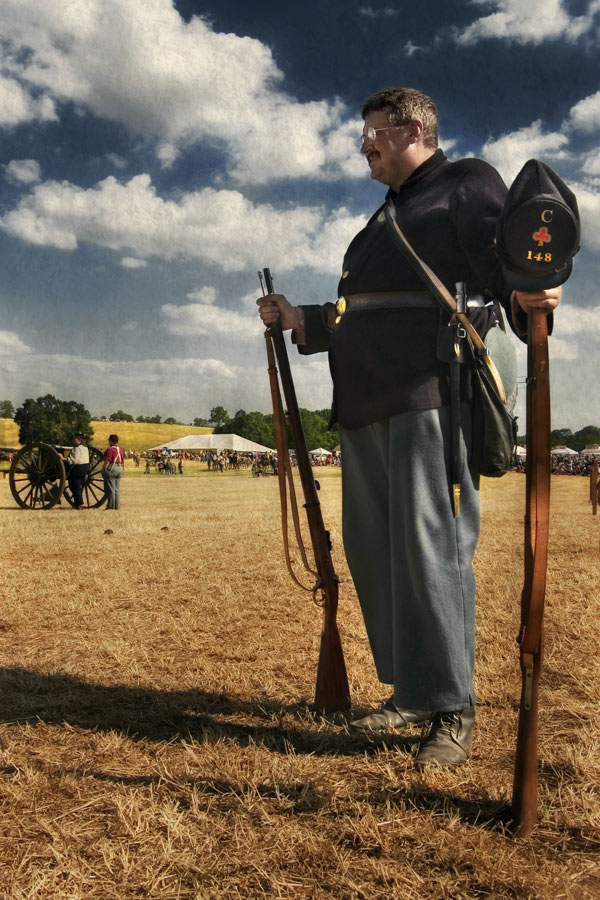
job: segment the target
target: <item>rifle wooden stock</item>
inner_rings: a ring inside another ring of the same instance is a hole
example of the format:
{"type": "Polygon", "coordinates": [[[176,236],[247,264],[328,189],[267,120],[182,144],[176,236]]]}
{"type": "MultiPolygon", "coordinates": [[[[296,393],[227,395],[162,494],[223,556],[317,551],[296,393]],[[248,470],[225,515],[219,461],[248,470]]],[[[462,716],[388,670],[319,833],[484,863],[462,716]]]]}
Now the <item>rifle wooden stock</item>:
{"type": "MultiPolygon", "coordinates": [[[[325,529],[305,436],[298,405],[284,337],[279,322],[268,326],[266,336],[272,343],[279,371],[279,377],[287,409],[287,415],[295,447],[297,464],[302,486],[310,536],[314,555],[317,580],[313,592],[321,591],[322,597],[323,619],[315,694],[315,709],[327,713],[348,709],[350,705],[350,694],[343,652],[337,623],[338,591],[339,579],[333,567],[329,534],[325,529]]],[[[269,269],[263,270],[268,295],[273,293],[273,285],[269,269]]],[[[272,389],[275,419],[279,415],[280,400],[272,389]]],[[[279,460],[279,466],[283,465],[285,461],[279,460]]]]}
{"type": "Polygon", "coordinates": [[[524,584],[521,601],[520,661],[522,676],[522,685],[512,799],[512,819],[516,833],[522,837],[528,836],[535,824],[537,813],[538,764],[537,749],[538,686],[543,654],[543,616],[546,579],[549,520],[550,478],[550,401],[547,326],[546,315],[542,310],[530,309],[528,315],[527,443],[526,470],[526,507],[524,525],[524,584]]]}

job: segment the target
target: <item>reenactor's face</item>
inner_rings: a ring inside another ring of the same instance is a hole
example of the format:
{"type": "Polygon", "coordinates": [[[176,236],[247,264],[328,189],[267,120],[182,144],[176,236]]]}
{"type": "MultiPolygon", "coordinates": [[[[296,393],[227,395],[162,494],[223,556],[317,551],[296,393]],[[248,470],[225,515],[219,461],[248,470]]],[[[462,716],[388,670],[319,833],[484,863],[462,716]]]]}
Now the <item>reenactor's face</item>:
{"type": "Polygon", "coordinates": [[[366,157],[372,178],[388,186],[397,189],[410,173],[411,167],[405,155],[410,144],[409,137],[409,130],[410,124],[399,126],[390,125],[389,111],[379,110],[367,114],[364,121],[363,136],[367,135],[361,147],[361,153],[366,157]],[[373,133],[372,128],[375,132],[374,137],[368,137],[369,132],[373,133]]]}

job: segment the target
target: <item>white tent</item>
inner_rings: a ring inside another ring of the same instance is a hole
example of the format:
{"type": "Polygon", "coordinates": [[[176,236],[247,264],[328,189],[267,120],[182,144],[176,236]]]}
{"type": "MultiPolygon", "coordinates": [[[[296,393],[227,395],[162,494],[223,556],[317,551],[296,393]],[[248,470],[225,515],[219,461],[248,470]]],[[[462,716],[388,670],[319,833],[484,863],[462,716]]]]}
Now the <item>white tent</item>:
{"type": "Polygon", "coordinates": [[[192,434],[148,449],[150,450],[161,450],[165,448],[175,451],[183,450],[192,451],[213,450],[217,452],[223,450],[235,450],[241,452],[266,452],[275,453],[272,449],[246,439],[236,434],[205,434],[197,435],[192,434]]]}
{"type": "Polygon", "coordinates": [[[519,457],[525,457],[526,455],[526,448],[525,448],[521,446],[517,446],[515,451],[515,455],[519,457]]]}
{"type": "Polygon", "coordinates": [[[582,453],[583,456],[600,456],[600,445],[596,444],[594,445],[590,445],[586,446],[582,453]]]}
{"type": "Polygon", "coordinates": [[[562,446],[557,446],[551,449],[551,455],[569,456],[574,455],[579,455],[577,452],[567,447],[568,446],[560,445],[562,446]]]}
{"type": "Polygon", "coordinates": [[[323,448],[317,448],[309,451],[310,455],[321,456],[327,456],[331,455],[331,451],[329,451],[323,448]]]}

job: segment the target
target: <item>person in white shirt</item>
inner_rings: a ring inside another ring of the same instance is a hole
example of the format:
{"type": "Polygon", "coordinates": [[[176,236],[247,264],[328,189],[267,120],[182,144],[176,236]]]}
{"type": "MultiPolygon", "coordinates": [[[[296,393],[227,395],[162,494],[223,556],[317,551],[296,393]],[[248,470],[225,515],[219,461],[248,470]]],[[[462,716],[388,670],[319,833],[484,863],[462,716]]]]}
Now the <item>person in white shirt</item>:
{"type": "Polygon", "coordinates": [[[89,451],[84,442],[84,435],[76,432],[73,436],[74,445],[67,458],[68,468],[67,478],[69,487],[72,493],[75,509],[82,509],[84,504],[83,501],[83,488],[88,471],[89,465],[89,451]]]}

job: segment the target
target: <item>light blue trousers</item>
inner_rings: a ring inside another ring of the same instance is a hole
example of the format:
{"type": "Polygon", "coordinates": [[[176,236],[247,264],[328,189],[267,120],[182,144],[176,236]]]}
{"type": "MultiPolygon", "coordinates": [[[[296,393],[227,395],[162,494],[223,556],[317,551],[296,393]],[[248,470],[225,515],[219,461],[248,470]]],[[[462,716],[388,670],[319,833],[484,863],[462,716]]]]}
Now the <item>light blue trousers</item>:
{"type": "MultiPolygon", "coordinates": [[[[441,711],[459,710],[474,704],[473,674],[474,664],[475,584],[472,563],[479,533],[479,478],[463,463],[459,517],[454,517],[451,499],[451,450],[449,412],[447,408],[404,413],[360,429],[341,429],[343,488],[343,536],[347,559],[359,598],[379,680],[394,686],[394,703],[401,708],[441,711]]],[[[463,461],[470,441],[471,423],[468,406],[463,406],[463,461]]]]}
{"type": "Polygon", "coordinates": [[[120,509],[120,482],[123,471],[123,466],[118,464],[111,465],[103,472],[103,476],[107,498],[107,509],[120,509]]]}

